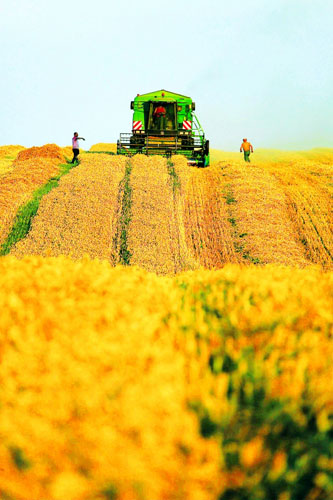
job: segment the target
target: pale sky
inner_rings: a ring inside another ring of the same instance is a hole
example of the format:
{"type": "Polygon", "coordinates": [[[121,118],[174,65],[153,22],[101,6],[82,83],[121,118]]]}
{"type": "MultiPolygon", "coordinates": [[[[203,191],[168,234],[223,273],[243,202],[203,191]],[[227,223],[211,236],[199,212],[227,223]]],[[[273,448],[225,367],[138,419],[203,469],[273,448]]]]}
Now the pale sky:
{"type": "Polygon", "coordinates": [[[0,90],[0,144],[20,144],[28,146],[56,143],[62,146],[70,144],[74,130],[86,138],[85,149],[98,142],[116,142],[120,132],[130,132],[132,120],[130,102],[136,95],[164,88],[171,91],[191,96],[196,103],[196,113],[213,148],[238,151],[242,137],[247,137],[256,148],[307,149],[314,147],[333,147],[333,38],[332,34],[333,0],[176,0],[163,1],[141,0],[112,1],[108,0],[83,0],[71,3],[66,0],[0,0],[0,55],[1,67],[0,90]]]}

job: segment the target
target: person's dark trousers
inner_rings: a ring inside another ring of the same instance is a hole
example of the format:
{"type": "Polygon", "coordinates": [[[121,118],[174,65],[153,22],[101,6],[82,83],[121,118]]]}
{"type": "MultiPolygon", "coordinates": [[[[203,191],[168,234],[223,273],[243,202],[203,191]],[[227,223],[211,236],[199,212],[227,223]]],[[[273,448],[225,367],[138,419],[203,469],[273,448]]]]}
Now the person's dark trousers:
{"type": "Polygon", "coordinates": [[[74,163],[76,161],[79,154],[79,149],[73,149],[73,158],[71,163],[74,163]]]}

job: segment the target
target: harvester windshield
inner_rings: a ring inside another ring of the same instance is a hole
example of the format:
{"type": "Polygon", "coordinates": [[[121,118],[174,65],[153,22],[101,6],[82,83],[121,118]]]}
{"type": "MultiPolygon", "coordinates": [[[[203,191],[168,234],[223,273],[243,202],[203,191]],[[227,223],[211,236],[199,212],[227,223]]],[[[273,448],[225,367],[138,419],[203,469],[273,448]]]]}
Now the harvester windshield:
{"type": "Polygon", "coordinates": [[[148,119],[146,123],[148,123],[148,131],[162,131],[167,130],[171,131],[177,129],[176,110],[176,103],[172,102],[147,102],[146,105],[147,109],[148,119]]]}

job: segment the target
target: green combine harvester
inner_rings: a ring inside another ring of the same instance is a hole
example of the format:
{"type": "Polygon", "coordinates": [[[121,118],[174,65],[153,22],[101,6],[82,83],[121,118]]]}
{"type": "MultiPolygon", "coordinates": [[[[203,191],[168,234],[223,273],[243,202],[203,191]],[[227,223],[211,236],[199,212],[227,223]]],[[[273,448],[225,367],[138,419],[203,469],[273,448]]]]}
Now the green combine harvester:
{"type": "Polygon", "coordinates": [[[204,167],[209,166],[210,161],[209,154],[209,141],[205,139],[205,134],[194,112],[195,104],[190,97],[185,96],[161,89],[157,91],[141,95],[137,95],[131,103],[131,108],[134,112],[133,119],[132,133],[121,133],[120,138],[117,142],[117,154],[132,156],[137,154],[170,156],[176,154],[186,156],[189,164],[204,167]]]}

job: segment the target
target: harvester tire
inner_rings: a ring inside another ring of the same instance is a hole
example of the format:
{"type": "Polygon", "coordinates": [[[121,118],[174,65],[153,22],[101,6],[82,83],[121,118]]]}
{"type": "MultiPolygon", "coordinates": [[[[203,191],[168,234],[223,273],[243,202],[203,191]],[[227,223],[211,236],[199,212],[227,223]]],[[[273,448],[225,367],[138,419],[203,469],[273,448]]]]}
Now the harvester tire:
{"type": "Polygon", "coordinates": [[[198,162],[197,165],[200,168],[204,168],[205,166],[205,158],[203,155],[198,162]]]}

